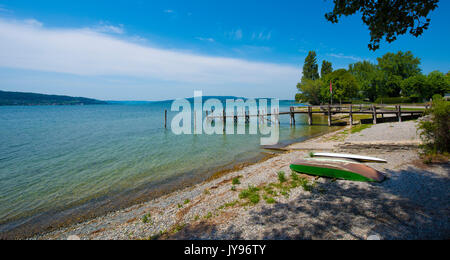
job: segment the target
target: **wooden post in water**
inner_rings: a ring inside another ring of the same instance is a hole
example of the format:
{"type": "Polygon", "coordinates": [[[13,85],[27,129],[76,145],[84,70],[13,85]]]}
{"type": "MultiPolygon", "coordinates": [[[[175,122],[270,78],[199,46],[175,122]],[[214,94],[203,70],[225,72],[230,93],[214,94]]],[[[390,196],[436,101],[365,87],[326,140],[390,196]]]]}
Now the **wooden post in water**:
{"type": "Polygon", "coordinates": [[[292,110],[292,107],[290,107],[290,126],[294,125],[293,124],[292,110]]]}
{"type": "Polygon", "coordinates": [[[196,112],[194,109],[194,135],[196,132],[196,112]]]}
{"type": "Polygon", "coordinates": [[[296,122],[295,123],[295,118],[294,107],[290,107],[290,112],[291,122],[291,126],[295,126],[296,122]]]}
{"type": "Polygon", "coordinates": [[[167,110],[165,110],[165,126],[164,124],[166,130],[167,128],[167,110]]]}
{"type": "Polygon", "coordinates": [[[328,126],[331,127],[332,125],[332,117],[331,110],[331,106],[329,103],[328,108],[328,126]]]}
{"type": "Polygon", "coordinates": [[[350,126],[353,126],[353,107],[354,106],[350,105],[349,120],[350,120],[349,124],[350,122],[350,126]]]}
{"type": "Polygon", "coordinates": [[[376,106],[374,105],[372,105],[373,119],[373,124],[376,125],[377,123],[377,115],[376,106]]]}
{"type": "Polygon", "coordinates": [[[280,116],[280,112],[278,108],[276,111],[276,120],[277,120],[279,125],[281,125],[280,116]]]}
{"type": "Polygon", "coordinates": [[[295,109],[296,108],[292,107],[292,112],[293,124],[294,128],[296,124],[295,115],[295,109]]]}
{"type": "Polygon", "coordinates": [[[310,126],[313,125],[312,111],[312,107],[310,106],[308,106],[308,123],[310,126]]]}
{"type": "Polygon", "coordinates": [[[226,113],[224,108],[223,110],[223,130],[225,133],[226,125],[226,113]]]}

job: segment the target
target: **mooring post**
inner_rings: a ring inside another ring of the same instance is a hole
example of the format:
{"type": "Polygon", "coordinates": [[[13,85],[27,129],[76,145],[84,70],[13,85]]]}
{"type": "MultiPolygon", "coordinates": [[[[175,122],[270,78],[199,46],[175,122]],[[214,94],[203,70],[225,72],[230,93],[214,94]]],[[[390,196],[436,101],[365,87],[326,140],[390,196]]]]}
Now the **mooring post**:
{"type": "Polygon", "coordinates": [[[295,126],[296,123],[295,120],[294,107],[290,107],[290,114],[291,122],[291,126],[295,126]]]}
{"type": "Polygon", "coordinates": [[[311,126],[313,124],[312,111],[312,107],[310,106],[308,106],[308,124],[311,126]]]}
{"type": "Polygon", "coordinates": [[[276,119],[279,125],[281,125],[280,118],[279,109],[276,109],[276,119]]]}
{"type": "Polygon", "coordinates": [[[294,128],[296,124],[295,115],[295,107],[292,107],[292,112],[293,124],[294,128]]]}
{"type": "Polygon", "coordinates": [[[223,130],[225,133],[226,125],[226,116],[225,109],[223,109],[223,118],[222,116],[223,124],[223,130]]]}
{"type": "Polygon", "coordinates": [[[290,107],[289,110],[289,123],[292,127],[292,107],[290,107]]]}
{"type": "Polygon", "coordinates": [[[328,104],[328,126],[331,127],[332,125],[332,117],[331,110],[331,106],[332,105],[328,104]]]}
{"type": "Polygon", "coordinates": [[[374,105],[372,105],[373,119],[373,124],[376,125],[377,123],[377,113],[376,106],[374,105]]]}
{"type": "Polygon", "coordinates": [[[194,133],[196,133],[196,110],[194,110],[194,133]]]}
{"type": "Polygon", "coordinates": [[[165,126],[164,124],[166,130],[167,128],[167,110],[165,110],[165,126]]]}
{"type": "Polygon", "coordinates": [[[353,126],[353,107],[354,106],[350,105],[350,110],[349,114],[350,126],[353,126]]]}

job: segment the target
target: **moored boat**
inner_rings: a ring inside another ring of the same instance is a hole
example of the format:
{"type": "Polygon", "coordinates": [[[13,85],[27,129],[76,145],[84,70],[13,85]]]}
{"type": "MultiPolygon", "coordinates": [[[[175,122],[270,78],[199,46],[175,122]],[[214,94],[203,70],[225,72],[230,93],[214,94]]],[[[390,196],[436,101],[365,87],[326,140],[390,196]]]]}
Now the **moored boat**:
{"type": "Polygon", "coordinates": [[[387,163],[387,161],[383,159],[373,157],[358,155],[349,154],[329,153],[313,153],[313,157],[321,157],[334,158],[349,159],[361,162],[374,163],[387,163]]]}
{"type": "Polygon", "coordinates": [[[310,175],[339,179],[366,182],[381,182],[386,179],[383,174],[368,166],[351,160],[325,158],[307,158],[299,160],[292,163],[290,167],[293,171],[310,175]]]}

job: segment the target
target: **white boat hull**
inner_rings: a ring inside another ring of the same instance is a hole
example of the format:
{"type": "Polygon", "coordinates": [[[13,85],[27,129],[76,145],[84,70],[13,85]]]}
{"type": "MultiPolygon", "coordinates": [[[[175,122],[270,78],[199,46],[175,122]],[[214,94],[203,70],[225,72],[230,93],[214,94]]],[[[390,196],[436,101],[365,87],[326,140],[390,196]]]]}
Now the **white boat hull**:
{"type": "Polygon", "coordinates": [[[361,162],[383,163],[387,163],[387,161],[383,159],[372,157],[358,155],[348,154],[328,153],[314,153],[314,157],[321,157],[334,158],[349,159],[361,162]]]}

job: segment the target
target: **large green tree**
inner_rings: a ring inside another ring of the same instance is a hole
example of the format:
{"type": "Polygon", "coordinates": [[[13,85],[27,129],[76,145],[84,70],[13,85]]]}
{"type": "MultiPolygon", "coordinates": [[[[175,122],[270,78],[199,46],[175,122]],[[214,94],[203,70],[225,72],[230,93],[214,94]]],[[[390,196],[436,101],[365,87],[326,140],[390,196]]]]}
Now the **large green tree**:
{"type": "Polygon", "coordinates": [[[403,96],[414,97],[418,97],[422,99],[430,98],[433,94],[432,86],[430,86],[426,76],[422,74],[418,74],[418,75],[413,76],[406,79],[402,81],[401,86],[402,90],[402,94],[403,96]]]}
{"type": "Polygon", "coordinates": [[[362,21],[369,27],[371,39],[369,45],[369,50],[376,50],[380,48],[380,41],[383,39],[390,43],[396,40],[399,35],[409,33],[416,37],[422,35],[424,31],[428,29],[430,24],[429,14],[438,7],[439,0],[333,0],[334,4],[334,8],[332,12],[327,13],[325,16],[327,20],[333,23],[338,23],[341,16],[350,16],[359,13],[362,15],[362,21]]]}
{"type": "Polygon", "coordinates": [[[368,61],[362,61],[364,62],[359,62],[349,65],[349,71],[356,79],[358,83],[361,93],[363,99],[367,98],[371,101],[375,101],[378,97],[378,93],[377,89],[379,89],[383,79],[383,74],[376,64],[374,64],[368,61]]]}
{"type": "Polygon", "coordinates": [[[405,79],[418,74],[422,71],[419,66],[421,64],[420,59],[414,56],[411,51],[404,52],[400,51],[396,53],[387,53],[380,58],[377,58],[379,68],[385,72],[389,75],[394,75],[399,76],[403,79],[405,79]]]}
{"type": "Polygon", "coordinates": [[[305,60],[303,68],[303,73],[302,82],[304,82],[304,80],[316,80],[320,78],[318,70],[317,57],[317,55],[315,51],[310,51],[308,55],[305,60]]]}
{"type": "Polygon", "coordinates": [[[427,93],[428,95],[424,97],[428,99],[431,98],[433,95],[437,94],[444,95],[448,93],[450,93],[450,87],[449,74],[445,75],[442,72],[438,71],[434,71],[430,73],[429,73],[427,77],[428,85],[430,86],[430,90],[427,93]]]}
{"type": "Polygon", "coordinates": [[[321,71],[321,76],[322,78],[326,76],[326,75],[331,73],[333,72],[332,63],[325,60],[324,60],[322,64],[321,71]]]}
{"type": "Polygon", "coordinates": [[[416,57],[409,51],[405,52],[400,51],[397,53],[387,53],[382,57],[377,59],[379,68],[383,73],[383,82],[378,86],[377,91],[379,97],[389,96],[395,97],[399,97],[402,89],[401,85],[403,80],[417,75],[421,73],[420,64],[420,59],[416,57]]]}
{"type": "Polygon", "coordinates": [[[339,101],[352,99],[358,96],[358,83],[355,77],[348,71],[344,69],[339,69],[327,75],[323,79],[321,95],[326,101],[331,99],[330,87],[329,89],[330,81],[333,85],[333,99],[339,101]]]}
{"type": "Polygon", "coordinates": [[[418,97],[423,100],[428,100],[432,98],[434,94],[444,95],[450,92],[450,85],[446,77],[442,72],[438,71],[433,71],[426,76],[422,74],[416,75],[403,80],[402,85],[402,96],[409,96],[418,97]]]}
{"type": "Polygon", "coordinates": [[[308,102],[313,105],[318,105],[322,103],[322,97],[321,92],[323,84],[321,80],[314,80],[306,79],[297,85],[298,90],[302,93],[298,97],[298,99],[300,99],[305,102],[308,102]]]}

